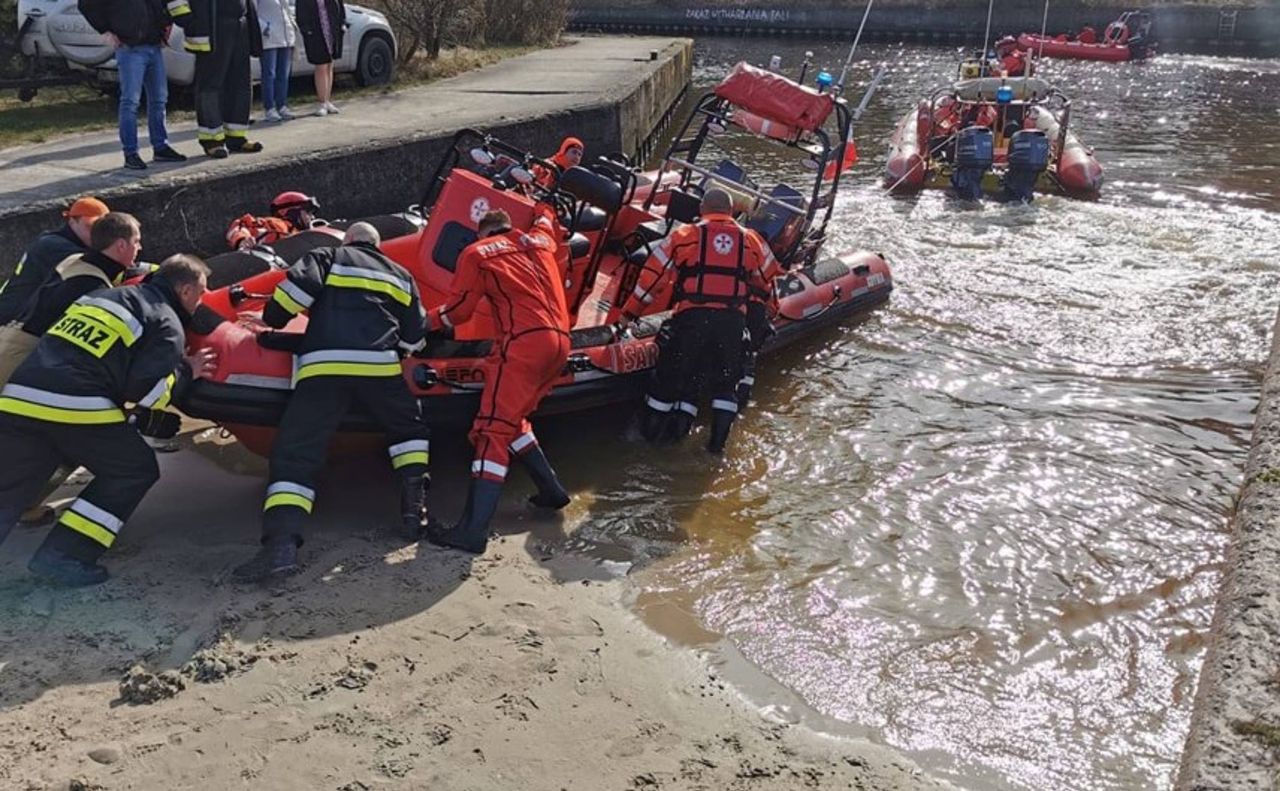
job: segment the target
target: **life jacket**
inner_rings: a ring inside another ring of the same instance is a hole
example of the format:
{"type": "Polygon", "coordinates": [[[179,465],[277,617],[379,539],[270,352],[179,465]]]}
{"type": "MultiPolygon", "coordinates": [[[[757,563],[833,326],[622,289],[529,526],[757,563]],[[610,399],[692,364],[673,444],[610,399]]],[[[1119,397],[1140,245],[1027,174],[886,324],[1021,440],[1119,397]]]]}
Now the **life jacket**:
{"type": "Polygon", "coordinates": [[[634,291],[623,310],[624,314],[635,316],[643,314],[663,295],[668,283],[676,314],[693,307],[745,311],[746,305],[754,298],[766,302],[770,289],[764,273],[777,266],[772,253],[757,233],[742,227],[728,215],[709,215],[700,222],[677,229],[652,251],[634,291]]]}
{"type": "Polygon", "coordinates": [[[245,214],[231,223],[226,234],[227,243],[233,250],[247,247],[273,244],[281,239],[294,235],[296,231],[292,224],[285,220],[274,216],[261,217],[245,214]]]}

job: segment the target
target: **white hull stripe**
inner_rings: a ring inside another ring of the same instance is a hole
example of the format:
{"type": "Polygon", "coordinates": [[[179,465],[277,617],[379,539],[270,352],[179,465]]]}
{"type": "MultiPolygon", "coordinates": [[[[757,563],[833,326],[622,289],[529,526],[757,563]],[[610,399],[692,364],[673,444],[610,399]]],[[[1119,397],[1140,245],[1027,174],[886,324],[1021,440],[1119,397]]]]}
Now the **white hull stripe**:
{"type": "Polygon", "coordinates": [[[226,378],[226,384],[231,384],[280,390],[292,390],[292,380],[287,377],[275,377],[246,374],[232,374],[226,378]]]}
{"type": "Polygon", "coordinates": [[[270,484],[267,490],[268,497],[274,494],[295,494],[303,497],[308,500],[314,501],[315,497],[315,493],[314,489],[295,483],[282,481],[270,484]]]}
{"type": "Polygon", "coordinates": [[[395,457],[410,452],[429,452],[429,440],[409,440],[389,447],[388,452],[391,457],[395,457]]]}
{"type": "Polygon", "coordinates": [[[142,324],[127,308],[113,301],[89,296],[77,300],[80,304],[93,306],[111,313],[127,326],[134,336],[135,340],[143,335],[144,329],[142,324]]]}
{"type": "Polygon", "coordinates": [[[679,402],[674,406],[677,410],[682,411],[692,416],[697,416],[698,410],[696,406],[687,402],[679,402]]]}
{"type": "Polygon", "coordinates": [[[474,460],[471,468],[472,474],[482,474],[487,473],[502,478],[506,477],[508,471],[508,467],[488,460],[474,460]]]}
{"type": "Polygon", "coordinates": [[[729,412],[736,414],[738,411],[738,404],[734,401],[722,399],[714,399],[712,402],[712,409],[715,410],[729,412]]]}
{"type": "Polygon", "coordinates": [[[394,285],[406,292],[412,293],[412,284],[402,278],[390,273],[366,268],[338,264],[331,267],[330,274],[374,280],[394,285]]]}
{"type": "Polygon", "coordinates": [[[70,510],[99,524],[113,534],[118,534],[123,525],[123,520],[95,505],[81,498],[74,501],[70,507],[70,510]]]}
{"type": "Polygon", "coordinates": [[[740,384],[749,385],[747,386],[754,385],[755,381],[754,376],[745,376],[740,379],[740,384]]]}
{"type": "Polygon", "coordinates": [[[532,432],[528,432],[519,436],[510,444],[510,449],[518,453],[531,446],[536,445],[537,441],[535,436],[532,432]]]}
{"type": "Polygon", "coordinates": [[[286,294],[298,304],[304,308],[310,308],[314,302],[314,297],[295,284],[286,279],[280,282],[277,287],[286,294]]]}
{"type": "Polygon", "coordinates": [[[21,385],[11,383],[6,385],[0,395],[14,398],[32,403],[64,409],[83,411],[94,411],[120,408],[115,402],[105,397],[89,396],[74,396],[55,393],[21,385]]]}
{"type": "Polygon", "coordinates": [[[367,350],[328,350],[308,353],[301,355],[297,358],[298,367],[319,363],[333,362],[352,363],[377,363],[398,362],[399,358],[394,350],[373,351],[367,350]]]}
{"type": "Polygon", "coordinates": [[[661,401],[652,397],[646,397],[646,405],[652,410],[660,412],[670,412],[675,408],[675,404],[668,402],[661,401]]]}

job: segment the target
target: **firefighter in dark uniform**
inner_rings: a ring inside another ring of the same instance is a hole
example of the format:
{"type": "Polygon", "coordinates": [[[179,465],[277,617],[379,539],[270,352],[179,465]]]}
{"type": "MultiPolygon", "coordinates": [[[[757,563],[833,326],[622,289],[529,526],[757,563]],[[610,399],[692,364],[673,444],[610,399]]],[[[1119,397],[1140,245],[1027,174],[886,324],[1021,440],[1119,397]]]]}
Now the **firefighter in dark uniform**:
{"type": "Polygon", "coordinates": [[[324,462],[331,437],[351,407],[360,405],[381,425],[386,435],[391,465],[401,481],[401,520],[406,539],[418,540],[427,525],[426,492],[428,486],[429,431],[420,416],[420,407],[403,378],[400,359],[424,346],[424,315],[413,276],[378,250],[379,234],[370,224],[357,222],[347,230],[342,247],[315,249],[291,266],[263,313],[263,322],[278,329],[306,310],[310,318],[295,362],[294,391],[278,429],[272,451],[263,518],[263,545],[257,556],[236,570],[236,579],[246,583],[289,574],[297,569],[297,548],[302,544],[304,523],[313,509],[315,479],[324,462]]]}
{"type": "Polygon", "coordinates": [[[97,198],[87,197],[76,200],[64,214],[67,222],[60,228],[43,234],[27,249],[17,265],[12,277],[0,286],[0,326],[18,318],[32,295],[46,279],[55,266],[69,256],[83,252],[89,248],[91,226],[109,212],[107,205],[97,198]]]}
{"type": "Polygon", "coordinates": [[[213,158],[226,158],[229,152],[253,153],[263,150],[262,143],[247,139],[252,99],[250,58],[262,55],[262,43],[254,0],[174,0],[168,4],[171,16],[184,31],[184,48],[196,56],[195,87],[198,141],[207,155],[213,158]]]}
{"type": "Polygon", "coordinates": [[[663,346],[647,397],[641,432],[651,441],[687,435],[698,413],[697,402],[704,385],[712,397],[712,418],[708,450],[716,454],[722,452],[739,409],[736,388],[741,378],[747,306],[753,289],[769,290],[766,274],[774,266],[772,253],[758,234],[739,225],[732,216],[732,199],[726,191],[712,187],[702,198],[700,222],[676,229],[654,249],[622,311],[624,326],[651,308],[657,295],[670,286],[674,303],[669,339],[663,346]]]}
{"type": "Polygon", "coordinates": [[[181,254],[166,260],[148,282],[136,287],[96,291],[77,300],[46,334],[0,392],[0,454],[6,461],[0,469],[0,541],[60,463],[85,466],[95,477],[59,519],[30,562],[29,569],[38,576],[66,586],[96,585],[110,576],[96,561],[112,546],[123,525],[160,475],[154,454],[139,434],[178,419],[163,411],[192,375],[203,375],[213,362],[207,349],[184,360],[184,325],[205,293],[208,271],[202,260],[181,254]]]}

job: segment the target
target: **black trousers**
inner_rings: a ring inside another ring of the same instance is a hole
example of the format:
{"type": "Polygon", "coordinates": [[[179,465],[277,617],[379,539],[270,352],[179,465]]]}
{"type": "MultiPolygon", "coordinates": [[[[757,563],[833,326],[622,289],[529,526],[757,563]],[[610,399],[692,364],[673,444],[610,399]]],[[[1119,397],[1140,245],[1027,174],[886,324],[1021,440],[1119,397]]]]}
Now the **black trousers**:
{"type": "Polygon", "coordinates": [[[133,427],[123,423],[103,425],[75,425],[50,422],[0,413],[0,537],[6,532],[38,495],[55,469],[62,464],[85,466],[95,477],[63,514],[44,543],[86,562],[93,562],[112,546],[122,527],[160,475],[155,454],[133,427]]]}
{"type": "Polygon", "coordinates": [[[646,404],[651,411],[668,413],[683,412],[691,418],[697,415],[697,405],[703,392],[710,394],[713,409],[736,414],[738,409],[735,391],[741,375],[744,352],[745,318],[741,312],[734,310],[703,308],[692,308],[679,313],[670,320],[670,337],[661,350],[646,404]]]}
{"type": "Polygon", "coordinates": [[[196,109],[199,142],[207,148],[224,142],[231,149],[244,145],[249,127],[252,93],[248,31],[244,20],[220,18],[215,21],[214,48],[210,53],[196,53],[195,78],[196,109]]]}
{"type": "Polygon", "coordinates": [[[298,382],[278,429],[270,459],[270,480],[263,515],[264,541],[291,538],[301,545],[304,522],[313,509],[315,478],[324,465],[331,438],[352,406],[361,405],[381,427],[386,437],[391,464],[399,476],[414,477],[426,475],[429,458],[429,430],[421,418],[420,406],[399,375],[390,377],[316,376],[298,382]]]}

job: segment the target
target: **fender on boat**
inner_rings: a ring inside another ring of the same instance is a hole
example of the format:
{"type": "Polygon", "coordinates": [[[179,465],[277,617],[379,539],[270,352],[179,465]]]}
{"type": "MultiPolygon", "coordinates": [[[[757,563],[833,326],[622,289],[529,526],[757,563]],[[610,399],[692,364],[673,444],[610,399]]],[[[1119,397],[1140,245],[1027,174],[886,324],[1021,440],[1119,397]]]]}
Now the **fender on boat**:
{"type": "Polygon", "coordinates": [[[924,153],[927,142],[922,140],[919,130],[919,113],[928,113],[928,102],[921,102],[920,107],[906,114],[896,128],[891,139],[888,159],[886,163],[884,184],[893,193],[909,193],[917,191],[924,186],[927,168],[924,153]]]}

